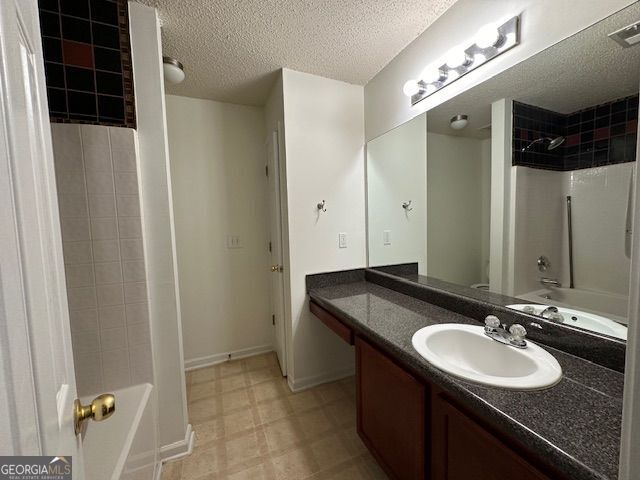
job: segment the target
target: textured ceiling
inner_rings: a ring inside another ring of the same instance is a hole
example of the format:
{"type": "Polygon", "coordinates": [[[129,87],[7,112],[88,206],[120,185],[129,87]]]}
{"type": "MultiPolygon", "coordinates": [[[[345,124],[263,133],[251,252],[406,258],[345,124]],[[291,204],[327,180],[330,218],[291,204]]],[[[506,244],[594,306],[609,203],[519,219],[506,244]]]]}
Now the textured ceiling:
{"type": "Polygon", "coordinates": [[[490,137],[490,130],[483,128],[491,123],[490,103],[501,98],[511,98],[529,104],[563,113],[569,113],[639,92],[640,81],[640,45],[625,49],[607,37],[607,35],[640,19],[640,3],[636,3],[565,40],[437,107],[428,112],[428,129],[437,133],[484,138],[490,137]],[[469,125],[464,130],[454,131],[449,126],[449,119],[458,113],[469,115],[469,125]]]}
{"type": "Polygon", "coordinates": [[[185,66],[186,78],[181,85],[167,86],[168,93],[250,105],[263,105],[280,68],[284,67],[360,85],[364,85],[407,45],[457,0],[136,0],[158,9],[162,25],[163,54],[179,59],[185,66]]]}

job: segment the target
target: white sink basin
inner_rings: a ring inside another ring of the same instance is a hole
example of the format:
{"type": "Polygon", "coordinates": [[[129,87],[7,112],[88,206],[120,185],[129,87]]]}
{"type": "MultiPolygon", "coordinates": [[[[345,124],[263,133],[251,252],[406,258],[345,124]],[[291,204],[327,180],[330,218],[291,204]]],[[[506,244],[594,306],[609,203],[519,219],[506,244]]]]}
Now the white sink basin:
{"type": "MultiPolygon", "coordinates": [[[[565,318],[562,324],[573,326],[608,335],[617,338],[627,340],[627,327],[605,317],[590,313],[558,306],[558,312],[565,318]]],[[[527,308],[533,309],[533,314],[538,315],[550,305],[530,304],[514,304],[507,307],[524,312],[527,308]]]]}
{"type": "Polygon", "coordinates": [[[527,348],[520,349],[497,342],[485,335],[483,327],[457,324],[437,324],[420,329],[413,335],[412,344],[419,354],[436,367],[457,377],[481,384],[517,390],[535,390],[553,386],[561,379],[562,369],[556,359],[544,349],[527,340],[527,348]]]}

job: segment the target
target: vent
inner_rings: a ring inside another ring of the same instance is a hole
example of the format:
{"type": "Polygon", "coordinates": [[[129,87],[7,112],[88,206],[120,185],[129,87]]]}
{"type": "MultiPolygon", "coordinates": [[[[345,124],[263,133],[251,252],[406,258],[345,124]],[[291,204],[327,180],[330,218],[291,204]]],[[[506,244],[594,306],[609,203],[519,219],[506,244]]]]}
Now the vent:
{"type": "Polygon", "coordinates": [[[624,48],[628,48],[640,44],[640,21],[639,21],[632,24],[614,32],[607,35],[613,40],[624,48]]]}

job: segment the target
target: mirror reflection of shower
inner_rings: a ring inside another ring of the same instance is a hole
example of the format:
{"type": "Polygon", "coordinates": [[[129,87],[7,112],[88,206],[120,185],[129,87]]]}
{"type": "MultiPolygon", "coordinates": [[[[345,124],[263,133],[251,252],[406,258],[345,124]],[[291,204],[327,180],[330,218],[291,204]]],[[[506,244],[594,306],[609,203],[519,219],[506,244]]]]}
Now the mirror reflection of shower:
{"type": "Polygon", "coordinates": [[[536,139],[531,142],[525,147],[522,148],[521,151],[524,152],[530,149],[534,144],[548,142],[547,151],[551,151],[563,144],[565,140],[565,136],[559,136],[554,138],[548,137],[541,137],[536,139]]]}

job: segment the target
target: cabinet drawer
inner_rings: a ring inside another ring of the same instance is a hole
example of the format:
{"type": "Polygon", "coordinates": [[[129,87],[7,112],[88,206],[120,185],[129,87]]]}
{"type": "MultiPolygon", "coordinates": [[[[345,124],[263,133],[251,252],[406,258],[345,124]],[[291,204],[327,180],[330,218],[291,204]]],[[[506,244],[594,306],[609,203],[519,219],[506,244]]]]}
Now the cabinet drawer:
{"type": "Polygon", "coordinates": [[[346,342],[352,346],[354,343],[354,338],[352,330],[330,313],[326,310],[314,302],[310,300],[310,311],[317,317],[330,329],[346,342]]]}

